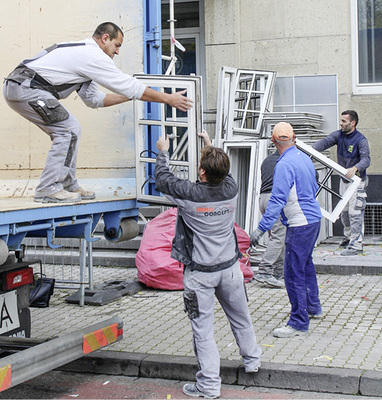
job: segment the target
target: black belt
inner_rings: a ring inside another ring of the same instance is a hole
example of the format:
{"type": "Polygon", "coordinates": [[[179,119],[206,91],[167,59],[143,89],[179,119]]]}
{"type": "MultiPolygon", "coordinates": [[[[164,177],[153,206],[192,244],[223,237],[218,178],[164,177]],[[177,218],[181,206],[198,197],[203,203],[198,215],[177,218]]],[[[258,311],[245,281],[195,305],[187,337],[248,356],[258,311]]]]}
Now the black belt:
{"type": "Polygon", "coordinates": [[[52,85],[42,77],[39,74],[35,73],[35,77],[31,80],[30,87],[34,89],[35,88],[42,89],[40,90],[45,90],[51,93],[58,99],[60,99],[59,91],[60,92],[66,90],[75,85],[71,84],[53,85],[52,85]]]}
{"type": "Polygon", "coordinates": [[[215,272],[220,271],[226,269],[230,267],[237,261],[240,256],[241,259],[241,252],[238,257],[238,255],[236,255],[231,259],[225,262],[215,265],[210,266],[198,264],[198,263],[193,262],[189,265],[185,267],[188,268],[192,271],[193,270],[195,270],[203,272],[215,272]]]}
{"type": "Polygon", "coordinates": [[[52,85],[37,73],[33,70],[23,64],[20,64],[11,72],[5,80],[9,80],[15,82],[19,84],[23,83],[26,79],[31,79],[30,87],[33,89],[35,88],[47,91],[54,95],[57,99],[61,99],[60,98],[59,92],[66,90],[77,84],[72,84],[52,85]]]}

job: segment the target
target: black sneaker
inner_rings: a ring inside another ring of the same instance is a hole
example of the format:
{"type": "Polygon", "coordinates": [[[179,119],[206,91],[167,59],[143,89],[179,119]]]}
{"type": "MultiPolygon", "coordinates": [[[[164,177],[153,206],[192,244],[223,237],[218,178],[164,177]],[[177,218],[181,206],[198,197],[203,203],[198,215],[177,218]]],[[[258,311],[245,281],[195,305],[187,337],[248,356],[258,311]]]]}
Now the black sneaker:
{"type": "Polygon", "coordinates": [[[347,248],[348,245],[350,241],[350,239],[346,237],[340,242],[339,247],[340,248],[347,248]]]}
{"type": "Polygon", "coordinates": [[[185,384],[183,387],[183,393],[189,396],[197,397],[201,397],[209,399],[215,399],[219,397],[219,395],[208,395],[201,391],[197,388],[196,384],[185,384]]]}

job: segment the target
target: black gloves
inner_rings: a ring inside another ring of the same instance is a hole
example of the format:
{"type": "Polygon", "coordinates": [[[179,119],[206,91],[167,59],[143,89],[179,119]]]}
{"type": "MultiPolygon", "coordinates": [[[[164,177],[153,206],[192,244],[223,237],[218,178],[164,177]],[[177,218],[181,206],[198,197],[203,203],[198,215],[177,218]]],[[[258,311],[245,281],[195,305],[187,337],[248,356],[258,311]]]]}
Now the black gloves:
{"type": "Polygon", "coordinates": [[[252,247],[256,247],[260,239],[264,234],[266,232],[261,231],[260,229],[256,229],[250,236],[250,243],[252,247]]]}

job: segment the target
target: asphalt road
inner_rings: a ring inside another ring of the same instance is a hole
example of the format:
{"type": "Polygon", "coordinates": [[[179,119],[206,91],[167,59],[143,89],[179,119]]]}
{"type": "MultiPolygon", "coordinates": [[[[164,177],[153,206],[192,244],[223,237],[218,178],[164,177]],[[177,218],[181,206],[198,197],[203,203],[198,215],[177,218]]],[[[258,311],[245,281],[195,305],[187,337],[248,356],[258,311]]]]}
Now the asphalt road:
{"type": "MultiPolygon", "coordinates": [[[[58,371],[52,371],[0,393],[0,399],[128,399],[191,399],[182,393],[182,387],[185,382],[166,380],[159,380],[121,376],[101,375],[70,373],[58,371]]],[[[364,396],[357,396],[285,390],[237,386],[233,385],[223,385],[220,399],[332,399],[375,400],[380,398],[364,396]]]]}

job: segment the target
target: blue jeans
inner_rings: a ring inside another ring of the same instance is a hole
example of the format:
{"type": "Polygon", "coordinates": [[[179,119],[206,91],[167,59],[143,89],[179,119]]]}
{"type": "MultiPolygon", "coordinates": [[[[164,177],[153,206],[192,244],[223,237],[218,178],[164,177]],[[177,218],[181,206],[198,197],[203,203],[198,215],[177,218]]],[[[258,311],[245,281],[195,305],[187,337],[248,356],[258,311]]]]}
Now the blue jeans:
{"type": "Polygon", "coordinates": [[[296,329],[303,331],[308,331],[309,327],[309,318],[308,314],[318,314],[322,312],[319,296],[319,292],[315,268],[313,263],[312,254],[320,229],[320,222],[297,227],[288,227],[286,235],[285,246],[284,275],[285,283],[291,306],[291,313],[288,325],[296,329]]]}

